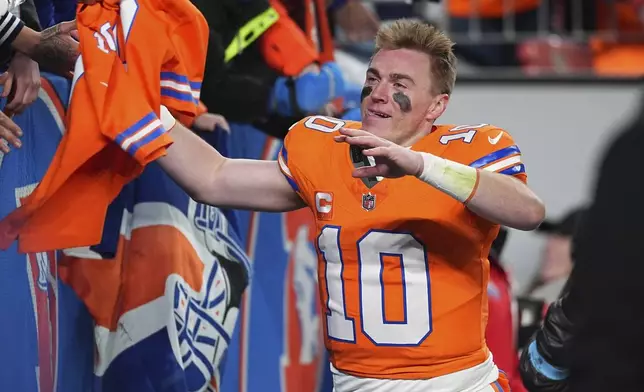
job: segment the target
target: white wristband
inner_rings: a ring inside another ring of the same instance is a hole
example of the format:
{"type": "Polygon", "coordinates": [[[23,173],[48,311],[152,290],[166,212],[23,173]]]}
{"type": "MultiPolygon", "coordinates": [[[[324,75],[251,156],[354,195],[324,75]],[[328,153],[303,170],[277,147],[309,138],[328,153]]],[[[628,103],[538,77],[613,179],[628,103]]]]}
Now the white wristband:
{"type": "Polygon", "coordinates": [[[160,110],[160,119],[164,128],[168,131],[169,131],[175,126],[176,122],[176,120],[169,111],[164,105],[161,105],[160,110]]]}
{"type": "Polygon", "coordinates": [[[422,172],[418,176],[419,179],[451,196],[461,202],[465,202],[469,200],[473,194],[478,184],[478,172],[475,168],[442,158],[436,156],[428,153],[420,152],[424,164],[422,172]]]}

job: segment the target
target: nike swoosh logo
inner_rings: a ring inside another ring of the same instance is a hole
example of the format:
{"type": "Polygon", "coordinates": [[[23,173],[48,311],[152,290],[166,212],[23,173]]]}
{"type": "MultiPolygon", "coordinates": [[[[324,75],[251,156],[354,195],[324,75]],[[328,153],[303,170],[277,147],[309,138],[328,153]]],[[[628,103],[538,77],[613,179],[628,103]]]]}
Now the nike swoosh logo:
{"type": "Polygon", "coordinates": [[[101,82],[99,83],[106,87],[108,87],[108,84],[105,82],[101,82]]]}
{"type": "Polygon", "coordinates": [[[488,140],[490,144],[494,145],[498,143],[501,138],[503,134],[503,131],[496,136],[497,137],[492,138],[489,136],[488,135],[488,140]]]}

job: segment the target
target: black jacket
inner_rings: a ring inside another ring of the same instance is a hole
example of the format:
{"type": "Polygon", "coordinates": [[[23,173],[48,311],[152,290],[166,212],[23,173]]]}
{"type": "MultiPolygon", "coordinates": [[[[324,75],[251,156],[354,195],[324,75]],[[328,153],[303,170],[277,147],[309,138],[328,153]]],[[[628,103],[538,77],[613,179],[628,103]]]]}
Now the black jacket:
{"type": "Polygon", "coordinates": [[[268,0],[191,0],[205,17],[210,27],[209,44],[204,78],[201,94],[201,100],[208,108],[209,112],[218,113],[226,117],[228,121],[253,124],[265,132],[274,136],[283,137],[291,125],[301,118],[286,118],[273,116],[268,113],[269,102],[273,86],[279,74],[267,65],[260,50],[257,40],[229,63],[224,62],[225,50],[244,24],[270,7],[268,0]]]}
{"type": "Polygon", "coordinates": [[[579,233],[575,267],[570,277],[570,290],[566,311],[576,327],[570,355],[571,367],[570,390],[574,392],[613,391],[644,391],[644,209],[641,204],[644,187],[644,116],[640,116],[617,139],[608,150],[600,170],[593,203],[579,233]]]}
{"type": "Polygon", "coordinates": [[[561,299],[551,307],[542,327],[535,336],[535,343],[540,357],[550,364],[568,371],[569,375],[565,380],[555,381],[543,377],[536,369],[539,365],[524,351],[521,360],[521,375],[529,391],[568,391],[573,392],[638,391],[644,390],[644,288],[642,274],[644,267],[644,209],[639,205],[644,187],[644,114],[632,122],[610,147],[602,162],[593,201],[583,220],[575,237],[574,250],[575,265],[561,299]]]}

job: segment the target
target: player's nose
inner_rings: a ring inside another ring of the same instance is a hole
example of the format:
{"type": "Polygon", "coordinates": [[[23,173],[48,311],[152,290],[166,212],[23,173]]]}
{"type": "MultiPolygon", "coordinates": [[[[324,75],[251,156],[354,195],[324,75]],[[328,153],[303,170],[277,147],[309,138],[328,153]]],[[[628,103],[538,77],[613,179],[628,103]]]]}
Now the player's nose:
{"type": "Polygon", "coordinates": [[[379,83],[378,85],[374,86],[374,87],[370,96],[373,101],[379,103],[386,103],[388,99],[389,95],[389,92],[387,86],[383,83],[379,83]]]}

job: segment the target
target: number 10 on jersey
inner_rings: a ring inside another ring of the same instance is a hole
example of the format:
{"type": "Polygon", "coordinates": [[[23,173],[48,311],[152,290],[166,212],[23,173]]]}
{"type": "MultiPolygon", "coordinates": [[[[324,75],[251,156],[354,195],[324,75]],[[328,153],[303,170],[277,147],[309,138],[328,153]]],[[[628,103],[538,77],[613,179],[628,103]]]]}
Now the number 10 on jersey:
{"type": "Polygon", "coordinates": [[[326,320],[328,339],[350,343],[356,343],[356,335],[359,331],[376,346],[418,346],[428,337],[432,330],[430,279],[426,248],[412,234],[377,230],[371,230],[364,234],[357,243],[357,274],[351,274],[358,279],[360,323],[347,314],[346,281],[347,277],[344,273],[346,267],[340,243],[343,228],[336,226],[324,226],[318,238],[318,245],[325,263],[324,268],[325,283],[328,295],[326,320]],[[400,261],[401,280],[394,284],[402,284],[402,298],[387,296],[393,291],[400,293],[400,289],[392,290],[391,283],[384,281],[384,259],[389,255],[400,261]],[[397,306],[403,305],[403,320],[388,321],[385,309],[388,302],[397,306]]]}

